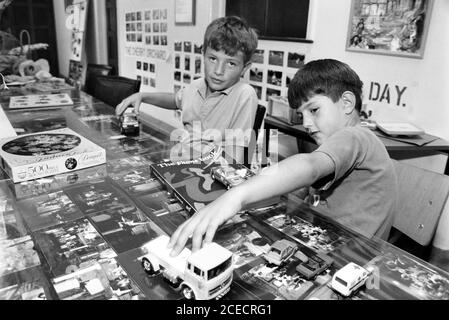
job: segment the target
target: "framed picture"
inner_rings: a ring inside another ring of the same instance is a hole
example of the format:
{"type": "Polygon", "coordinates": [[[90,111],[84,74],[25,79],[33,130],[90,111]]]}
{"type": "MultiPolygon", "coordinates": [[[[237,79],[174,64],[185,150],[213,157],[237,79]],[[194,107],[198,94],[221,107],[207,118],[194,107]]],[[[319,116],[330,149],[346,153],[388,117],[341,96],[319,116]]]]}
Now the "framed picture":
{"type": "Polygon", "coordinates": [[[409,57],[416,58],[422,58],[431,15],[433,0],[416,0],[412,1],[392,0],[352,0],[351,12],[349,22],[346,46],[346,51],[352,51],[409,57]]]}
{"type": "Polygon", "coordinates": [[[196,5],[195,0],[175,0],[175,25],[195,25],[195,17],[196,5]]]}

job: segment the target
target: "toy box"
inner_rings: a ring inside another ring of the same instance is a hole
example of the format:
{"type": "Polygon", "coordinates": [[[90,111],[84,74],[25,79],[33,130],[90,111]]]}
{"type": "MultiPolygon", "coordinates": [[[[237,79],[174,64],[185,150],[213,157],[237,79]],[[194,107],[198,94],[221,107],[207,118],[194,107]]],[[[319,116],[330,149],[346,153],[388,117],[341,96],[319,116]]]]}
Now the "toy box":
{"type": "Polygon", "coordinates": [[[106,162],[106,150],[68,128],[60,129],[24,135],[0,140],[0,165],[14,183],[36,179],[90,167],[102,164],[106,162]]]}

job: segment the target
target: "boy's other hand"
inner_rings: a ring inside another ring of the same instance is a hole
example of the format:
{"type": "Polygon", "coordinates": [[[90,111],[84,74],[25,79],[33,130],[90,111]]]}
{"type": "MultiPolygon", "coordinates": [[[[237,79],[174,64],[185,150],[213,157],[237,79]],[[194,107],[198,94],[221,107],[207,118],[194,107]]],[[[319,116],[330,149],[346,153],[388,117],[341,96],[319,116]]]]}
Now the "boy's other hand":
{"type": "Polygon", "coordinates": [[[134,107],[135,113],[139,115],[139,109],[142,99],[140,93],[136,93],[132,95],[123,100],[121,103],[116,106],[115,111],[117,116],[118,116],[122,115],[127,108],[131,106],[134,107]]]}
{"type": "Polygon", "coordinates": [[[170,256],[177,256],[185,246],[187,241],[191,236],[192,240],[192,252],[196,252],[198,250],[205,244],[212,242],[213,238],[218,227],[237,213],[242,207],[241,202],[235,191],[237,189],[234,189],[227,192],[213,202],[197,212],[188,220],[178,227],[178,228],[173,234],[168,245],[168,249],[172,249],[170,256]]]}

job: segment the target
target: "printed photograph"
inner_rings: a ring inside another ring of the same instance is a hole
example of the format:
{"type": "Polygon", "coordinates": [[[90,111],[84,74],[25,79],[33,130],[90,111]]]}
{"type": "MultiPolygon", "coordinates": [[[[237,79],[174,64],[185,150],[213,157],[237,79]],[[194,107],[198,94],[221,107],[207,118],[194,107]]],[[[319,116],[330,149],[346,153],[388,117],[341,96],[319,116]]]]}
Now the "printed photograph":
{"type": "Polygon", "coordinates": [[[268,62],[270,65],[283,66],[284,54],[284,52],[282,51],[274,51],[270,50],[269,53],[269,57],[268,62]]]}
{"type": "Polygon", "coordinates": [[[46,260],[50,268],[51,276],[56,277],[69,274],[78,269],[105,258],[117,256],[115,253],[104,240],[92,224],[86,219],[80,219],[59,226],[38,231],[34,235],[36,240],[36,244],[40,249],[46,260]]]}
{"type": "Polygon", "coordinates": [[[32,232],[41,229],[57,225],[83,217],[84,215],[62,190],[57,192],[51,193],[26,200],[18,201],[18,207],[22,214],[22,216],[28,226],[32,232]]]}
{"type": "Polygon", "coordinates": [[[299,68],[304,65],[305,58],[305,54],[288,52],[288,56],[287,67],[295,68],[299,68]]]}
{"type": "Polygon", "coordinates": [[[234,267],[237,269],[246,264],[252,261],[257,257],[268,252],[272,241],[263,235],[248,223],[244,222],[223,228],[217,232],[214,238],[214,241],[234,253],[234,267]]]}
{"type": "Polygon", "coordinates": [[[66,193],[84,214],[88,214],[108,210],[125,208],[131,205],[130,201],[120,194],[118,190],[111,185],[110,181],[103,181],[86,185],[78,185],[65,190],[66,193]]]}
{"type": "Polygon", "coordinates": [[[192,52],[192,43],[189,41],[185,41],[184,40],[183,45],[184,52],[188,52],[188,53],[192,52]]]}
{"type": "Polygon", "coordinates": [[[252,62],[255,63],[264,64],[264,52],[266,51],[259,49],[257,49],[253,55],[252,58],[252,62]]]}
{"type": "Polygon", "coordinates": [[[92,214],[88,215],[90,220],[106,241],[115,251],[119,253],[134,249],[153,239],[158,235],[154,229],[154,223],[150,222],[146,216],[141,211],[134,207],[130,207],[125,209],[115,209],[92,214]]]}
{"type": "Polygon", "coordinates": [[[203,45],[201,44],[194,44],[194,53],[197,54],[201,54],[203,53],[202,50],[203,45]]]}
{"type": "Polygon", "coordinates": [[[7,239],[0,240],[1,253],[3,257],[0,261],[0,277],[23,270],[37,266],[41,264],[39,259],[38,254],[34,249],[34,243],[30,236],[25,236],[23,237],[17,238],[9,240],[7,239]]]}
{"type": "Polygon", "coordinates": [[[182,41],[175,41],[174,44],[174,50],[177,51],[182,51],[182,41]]]}
{"type": "Polygon", "coordinates": [[[106,257],[99,262],[95,262],[84,266],[75,270],[69,274],[54,278],[52,282],[59,299],[64,300],[145,300],[145,297],[134,282],[117,262],[116,258],[110,257],[106,257]]]}
{"type": "Polygon", "coordinates": [[[267,72],[268,74],[267,79],[267,83],[270,84],[277,86],[282,86],[282,71],[268,70],[267,72]]]}
{"type": "Polygon", "coordinates": [[[341,235],[333,231],[323,227],[317,224],[313,224],[295,215],[285,214],[279,214],[264,220],[264,222],[291,237],[307,247],[322,252],[331,252],[341,245],[347,242],[350,239],[345,235],[341,235]]]}
{"type": "Polygon", "coordinates": [[[249,78],[251,81],[258,82],[262,82],[263,80],[263,72],[264,70],[260,68],[255,67],[251,67],[250,71],[250,75],[249,78]]]}
{"type": "MultiPolygon", "coordinates": [[[[28,232],[20,214],[11,199],[0,197],[0,241],[5,240],[11,240],[19,238],[26,236],[28,232]]],[[[6,187],[6,185],[2,184],[2,188],[6,187]]]]}

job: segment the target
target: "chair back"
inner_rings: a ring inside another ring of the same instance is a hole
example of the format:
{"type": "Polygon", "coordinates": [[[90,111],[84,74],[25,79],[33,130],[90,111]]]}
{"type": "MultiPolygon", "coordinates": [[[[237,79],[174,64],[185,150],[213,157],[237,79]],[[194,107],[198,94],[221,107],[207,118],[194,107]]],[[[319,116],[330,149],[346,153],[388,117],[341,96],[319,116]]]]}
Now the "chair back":
{"type": "Polygon", "coordinates": [[[248,147],[245,147],[244,154],[244,165],[249,168],[251,164],[252,158],[256,148],[259,132],[266,114],[266,109],[263,105],[258,105],[253,126],[253,133],[251,134],[250,141],[248,145],[248,147]]]}
{"type": "Polygon", "coordinates": [[[449,195],[449,176],[437,173],[407,164],[393,160],[398,178],[398,186],[399,190],[397,211],[393,223],[393,227],[400,231],[422,246],[429,245],[435,233],[438,222],[449,195]]]}
{"type": "Polygon", "coordinates": [[[89,94],[93,96],[95,82],[95,78],[100,75],[107,76],[111,75],[112,67],[108,65],[96,64],[88,64],[87,66],[85,83],[84,86],[84,91],[89,94]]]}
{"type": "Polygon", "coordinates": [[[125,77],[115,76],[97,76],[94,81],[95,82],[93,96],[98,99],[115,108],[122,100],[131,95],[135,93],[139,92],[141,82],[138,80],[130,79],[125,77]]]}

